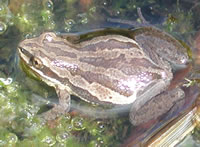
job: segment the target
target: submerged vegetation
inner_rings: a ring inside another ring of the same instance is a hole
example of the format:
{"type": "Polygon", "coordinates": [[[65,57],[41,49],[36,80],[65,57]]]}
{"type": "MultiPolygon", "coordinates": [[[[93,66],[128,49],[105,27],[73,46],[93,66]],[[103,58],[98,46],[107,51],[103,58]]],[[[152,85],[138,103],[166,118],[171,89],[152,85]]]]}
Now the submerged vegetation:
{"type": "Polygon", "coordinates": [[[127,130],[129,127],[127,118],[120,119],[116,121],[109,119],[100,119],[90,118],[86,117],[75,111],[70,112],[70,113],[60,117],[53,121],[45,122],[43,118],[36,114],[40,108],[37,102],[32,102],[31,97],[31,93],[27,91],[25,87],[20,86],[19,82],[15,82],[10,78],[6,79],[1,77],[0,82],[0,87],[1,91],[0,98],[0,115],[0,146],[26,146],[30,145],[35,146],[72,146],[89,146],[95,146],[99,145],[104,146],[116,145],[120,143],[126,136],[127,130]],[[121,134],[120,132],[124,132],[126,134],[121,134]]]}

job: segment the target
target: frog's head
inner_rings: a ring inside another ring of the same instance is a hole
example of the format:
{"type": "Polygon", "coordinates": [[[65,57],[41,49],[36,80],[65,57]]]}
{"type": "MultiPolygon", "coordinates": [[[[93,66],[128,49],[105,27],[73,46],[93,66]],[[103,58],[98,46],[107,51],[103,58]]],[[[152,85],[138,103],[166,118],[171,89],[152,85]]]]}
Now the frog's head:
{"type": "Polygon", "coordinates": [[[59,82],[57,80],[55,81],[57,75],[55,73],[52,69],[51,64],[51,60],[55,58],[57,48],[56,43],[58,44],[60,40],[59,39],[54,33],[50,32],[46,33],[44,33],[38,37],[29,39],[26,39],[23,41],[18,45],[18,49],[19,57],[20,57],[23,69],[25,69],[25,72],[31,73],[35,77],[38,79],[45,81],[48,85],[54,86],[54,85],[59,82]]]}

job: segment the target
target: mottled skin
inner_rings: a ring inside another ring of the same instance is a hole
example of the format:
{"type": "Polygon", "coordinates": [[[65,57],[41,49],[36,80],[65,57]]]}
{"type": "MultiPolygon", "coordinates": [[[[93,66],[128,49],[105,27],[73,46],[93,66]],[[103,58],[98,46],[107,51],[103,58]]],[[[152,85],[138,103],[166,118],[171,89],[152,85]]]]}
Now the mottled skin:
{"type": "MultiPolygon", "coordinates": [[[[131,111],[133,112],[130,118],[131,122],[136,125],[154,118],[159,115],[144,118],[146,120],[135,119],[136,113],[147,102],[167,89],[173,77],[171,64],[178,65],[185,65],[188,59],[184,47],[176,40],[167,34],[156,29],[148,27],[131,31],[129,30],[123,30],[107,29],[81,34],[72,34],[64,36],[57,36],[53,33],[49,32],[43,34],[36,38],[23,40],[19,45],[19,55],[23,62],[30,67],[33,72],[37,75],[45,82],[56,89],[59,98],[60,104],[55,107],[45,115],[46,119],[53,119],[60,113],[62,114],[70,110],[70,95],[75,95],[88,102],[100,104],[125,105],[132,103],[131,111]],[[165,45],[166,46],[161,46],[160,42],[165,45]]],[[[174,102],[175,101],[183,98],[184,94],[181,89],[177,88],[176,92],[172,91],[175,98],[165,108],[160,111],[159,116],[171,108],[174,102]]],[[[157,110],[154,110],[155,115],[157,110]]]]}

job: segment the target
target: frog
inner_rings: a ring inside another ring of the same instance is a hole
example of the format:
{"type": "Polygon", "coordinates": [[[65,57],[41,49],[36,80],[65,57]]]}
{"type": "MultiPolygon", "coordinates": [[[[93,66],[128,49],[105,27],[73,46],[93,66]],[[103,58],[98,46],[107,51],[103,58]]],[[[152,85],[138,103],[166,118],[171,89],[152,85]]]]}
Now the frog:
{"type": "Polygon", "coordinates": [[[184,91],[178,86],[172,89],[168,88],[173,78],[173,74],[177,67],[185,68],[188,63],[189,59],[186,48],[180,42],[170,35],[165,32],[153,27],[143,27],[132,30],[126,29],[106,28],[79,33],[59,34],[52,32],[44,32],[39,36],[34,38],[26,39],[19,43],[18,48],[19,57],[22,63],[28,67],[30,71],[36,75],[40,80],[55,88],[59,101],[52,109],[46,112],[44,116],[46,120],[51,120],[70,111],[71,95],[75,95],[82,100],[92,104],[118,106],[126,106],[131,105],[129,116],[132,124],[136,126],[142,123],[147,122],[152,119],[156,118],[170,110],[178,100],[184,100],[184,91]],[[141,108],[148,112],[148,116],[141,114],[141,108]]]}

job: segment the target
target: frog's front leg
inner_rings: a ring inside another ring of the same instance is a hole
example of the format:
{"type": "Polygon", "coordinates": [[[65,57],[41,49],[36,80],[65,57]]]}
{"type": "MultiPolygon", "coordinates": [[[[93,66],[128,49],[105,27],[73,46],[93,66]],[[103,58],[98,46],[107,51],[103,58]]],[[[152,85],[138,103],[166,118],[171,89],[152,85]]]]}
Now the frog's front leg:
{"type": "Polygon", "coordinates": [[[57,87],[56,90],[57,95],[59,99],[59,103],[54,105],[54,107],[50,110],[42,114],[44,116],[45,120],[52,120],[59,116],[60,116],[67,113],[70,109],[70,105],[71,101],[70,94],[67,92],[69,91],[63,90],[57,87]]]}
{"type": "Polygon", "coordinates": [[[174,90],[168,91],[163,92],[160,94],[156,96],[146,103],[141,107],[137,109],[137,106],[134,106],[134,102],[133,104],[130,111],[130,120],[132,124],[136,126],[149,121],[150,120],[156,119],[163,114],[164,114],[174,107],[178,103],[181,101],[183,104],[184,100],[185,94],[183,90],[179,88],[175,88],[174,90]]]}

